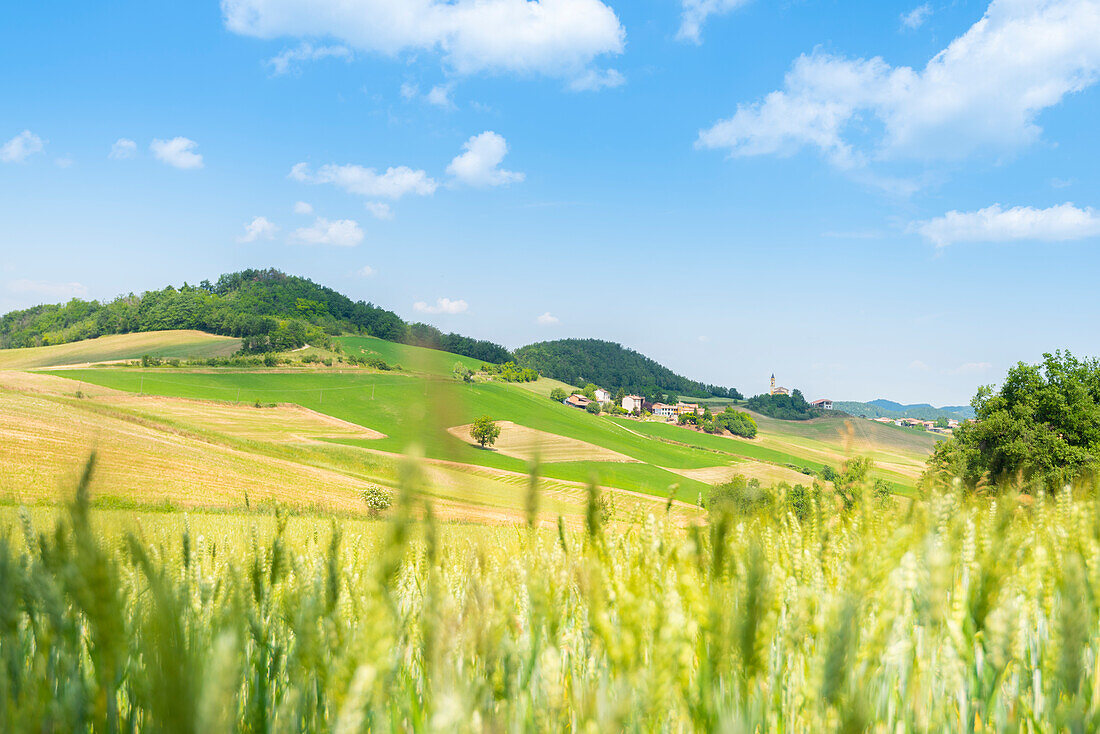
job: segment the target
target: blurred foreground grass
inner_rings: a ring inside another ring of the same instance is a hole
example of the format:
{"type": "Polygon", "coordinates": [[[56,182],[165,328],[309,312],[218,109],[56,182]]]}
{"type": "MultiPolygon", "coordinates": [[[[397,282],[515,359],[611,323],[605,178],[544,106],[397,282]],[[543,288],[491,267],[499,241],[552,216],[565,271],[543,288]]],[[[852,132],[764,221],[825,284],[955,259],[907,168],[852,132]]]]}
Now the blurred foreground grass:
{"type": "Polygon", "coordinates": [[[594,496],[584,532],[436,524],[416,497],[414,479],[406,475],[403,495],[386,521],[100,511],[89,508],[84,490],[70,510],[0,510],[0,731],[280,732],[589,730],[828,731],[1095,731],[1100,721],[1100,601],[1100,506],[1067,492],[1022,504],[1013,499],[964,499],[949,492],[897,506],[862,503],[847,511],[814,502],[803,518],[777,510],[753,516],[717,515],[709,526],[684,529],[652,515],[634,525],[605,527],[594,496]]]}

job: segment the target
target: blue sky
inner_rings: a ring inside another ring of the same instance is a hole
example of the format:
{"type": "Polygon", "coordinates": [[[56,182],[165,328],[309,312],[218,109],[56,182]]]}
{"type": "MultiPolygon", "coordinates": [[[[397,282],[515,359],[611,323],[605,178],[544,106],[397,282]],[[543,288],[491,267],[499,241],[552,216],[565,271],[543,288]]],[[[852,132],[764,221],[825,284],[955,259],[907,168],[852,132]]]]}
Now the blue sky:
{"type": "Polygon", "coordinates": [[[762,392],[770,375],[810,397],[966,403],[978,384],[996,382],[1008,367],[1059,347],[1096,356],[1100,262],[1100,139],[1100,0],[1011,0],[919,3],[732,0],[451,0],[230,0],[186,3],[9,3],[0,12],[0,222],[0,312],[74,296],[100,298],[206,278],[241,268],[276,266],[440,327],[516,346],[544,339],[586,335],[619,341],[697,379],[762,392]]]}

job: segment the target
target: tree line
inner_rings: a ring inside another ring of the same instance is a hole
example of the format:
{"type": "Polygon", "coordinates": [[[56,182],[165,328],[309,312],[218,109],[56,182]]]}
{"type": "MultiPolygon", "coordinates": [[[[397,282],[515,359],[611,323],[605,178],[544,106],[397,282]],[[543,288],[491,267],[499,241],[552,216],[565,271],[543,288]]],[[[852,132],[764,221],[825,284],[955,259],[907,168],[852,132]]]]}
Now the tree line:
{"type": "Polygon", "coordinates": [[[822,414],[820,410],[813,408],[805,399],[800,390],[794,389],[790,395],[764,394],[753,396],[746,402],[746,407],[758,413],[781,420],[807,420],[822,414]]]}
{"type": "Polygon", "coordinates": [[[334,335],[349,332],[364,334],[395,342],[443,350],[489,362],[505,362],[512,358],[508,350],[497,344],[452,333],[446,334],[426,323],[407,323],[394,313],[365,301],[354,301],[328,287],[272,269],[260,270],[251,269],[219,276],[218,281],[147,291],[139,295],[131,293],[108,302],[74,299],[64,304],[46,304],[0,316],[0,348],[17,348],[67,343],[106,335],[172,329],[195,329],[242,339],[242,351],[255,353],[295,349],[307,343],[326,347],[334,335]]]}

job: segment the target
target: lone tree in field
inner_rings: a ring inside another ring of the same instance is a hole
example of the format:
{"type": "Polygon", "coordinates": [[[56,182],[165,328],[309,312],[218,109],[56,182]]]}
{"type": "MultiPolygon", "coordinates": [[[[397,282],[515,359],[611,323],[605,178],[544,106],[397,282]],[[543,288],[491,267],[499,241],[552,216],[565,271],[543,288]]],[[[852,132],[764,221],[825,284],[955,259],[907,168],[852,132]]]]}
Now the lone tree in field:
{"type": "Polygon", "coordinates": [[[470,433],[472,438],[479,443],[482,448],[486,448],[493,445],[500,434],[501,430],[497,424],[491,417],[486,415],[476,419],[472,426],[470,433]]]}

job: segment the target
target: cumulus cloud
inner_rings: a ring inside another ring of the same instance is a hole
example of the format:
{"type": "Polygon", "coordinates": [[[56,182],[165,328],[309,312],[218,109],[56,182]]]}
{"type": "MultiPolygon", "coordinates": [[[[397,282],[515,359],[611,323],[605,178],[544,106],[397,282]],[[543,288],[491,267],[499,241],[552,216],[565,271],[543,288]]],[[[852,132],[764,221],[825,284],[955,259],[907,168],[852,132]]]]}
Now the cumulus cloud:
{"type": "Polygon", "coordinates": [[[150,145],[150,149],[157,159],[167,164],[180,169],[197,169],[203,167],[203,156],[193,151],[197,146],[196,142],[184,137],[176,137],[169,140],[154,139],[150,145]]]}
{"type": "Polygon", "coordinates": [[[372,277],[376,272],[374,268],[368,265],[365,265],[357,271],[357,274],[362,277],[372,277]]]}
{"type": "Polygon", "coordinates": [[[506,140],[494,131],[486,131],[469,139],[463,146],[463,152],[454,158],[447,169],[447,173],[462,182],[474,186],[494,186],[523,181],[525,177],[523,173],[508,171],[499,167],[508,150],[506,140]]]}
{"type": "Polygon", "coordinates": [[[313,214],[314,210],[313,206],[306,202],[302,201],[297,201],[293,207],[293,213],[301,215],[309,215],[313,214]]]}
{"type": "Polygon", "coordinates": [[[483,72],[537,74],[569,79],[582,74],[598,56],[622,53],[626,34],[612,8],[599,0],[353,0],[221,0],[226,27],[236,33],[261,38],[331,38],[354,49],[391,56],[427,50],[440,52],[448,69],[463,75],[483,72]]]}
{"type": "Polygon", "coordinates": [[[55,300],[64,300],[83,297],[87,295],[87,288],[79,282],[55,282],[24,279],[19,279],[8,283],[8,290],[12,293],[39,296],[55,300]]]}
{"type": "Polygon", "coordinates": [[[250,243],[261,239],[272,240],[279,228],[264,217],[260,216],[255,218],[245,226],[245,234],[237,238],[238,243],[250,243]]]}
{"type": "Polygon", "coordinates": [[[453,90],[453,84],[434,85],[425,97],[425,100],[430,104],[445,109],[454,109],[454,104],[450,96],[453,90]]]}
{"type": "Polygon", "coordinates": [[[44,140],[27,129],[26,129],[0,146],[0,161],[4,162],[21,163],[33,154],[41,152],[44,148],[44,140]]]}
{"type": "Polygon", "coordinates": [[[746,4],[749,0],[682,0],[681,24],[677,36],[679,40],[691,41],[698,44],[701,40],[700,34],[702,26],[708,17],[730,12],[746,4]]]}
{"type": "Polygon", "coordinates": [[[1100,213],[1090,207],[1077,209],[1071,202],[1044,209],[1020,206],[1004,209],[998,204],[970,212],[951,211],[942,216],[915,225],[915,230],[938,247],[965,242],[1005,242],[1026,240],[1045,242],[1076,240],[1100,236],[1100,213]]]}
{"type": "Polygon", "coordinates": [[[467,311],[468,305],[466,301],[461,299],[455,300],[443,297],[437,299],[435,305],[430,305],[425,302],[421,301],[414,303],[414,310],[424,313],[435,314],[458,314],[467,311]]]}
{"type": "Polygon", "coordinates": [[[539,325],[548,326],[560,324],[560,320],[549,312],[546,312],[537,317],[536,321],[539,325]]]}
{"type": "Polygon", "coordinates": [[[369,201],[365,203],[365,208],[376,218],[382,220],[390,220],[394,218],[394,214],[391,207],[387,204],[383,202],[369,201]]]}
{"type": "Polygon", "coordinates": [[[930,3],[925,3],[917,7],[906,13],[902,14],[901,19],[902,26],[907,29],[914,30],[922,26],[931,15],[933,11],[930,3]]]}
{"type": "Polygon", "coordinates": [[[358,223],[351,219],[329,220],[319,216],[311,227],[297,228],[291,236],[291,242],[300,244],[315,245],[330,245],[344,247],[350,247],[358,245],[363,239],[364,235],[358,223]]]}
{"type": "Polygon", "coordinates": [[[404,82],[400,88],[400,93],[403,99],[409,101],[417,97],[419,93],[419,86],[410,82],[404,82]]]}
{"type": "Polygon", "coordinates": [[[1035,121],[1041,112],[1096,82],[1100,66],[1100,3],[1096,0],[993,0],[982,19],[931,59],[923,69],[890,66],[883,58],[851,59],[818,51],[799,57],[787,73],[782,90],[773,91],[758,102],[740,105],[734,115],[700,132],[696,146],[728,150],[733,156],[793,153],[804,147],[816,148],[838,167],[850,168],[866,164],[869,160],[959,158],[981,150],[1009,151],[1036,141],[1042,131],[1035,121]]]}
{"type": "Polygon", "coordinates": [[[268,60],[267,65],[272,69],[272,74],[277,76],[289,73],[298,73],[304,63],[330,58],[339,58],[348,61],[353,57],[350,49],[341,45],[329,45],[315,46],[308,42],[303,42],[297,47],[285,50],[268,60]]]}
{"type": "Polygon", "coordinates": [[[327,164],[312,172],[305,162],[294,165],[289,175],[293,180],[314,184],[332,184],[350,193],[364,196],[389,198],[396,200],[408,194],[425,196],[433,194],[438,185],[425,171],[412,169],[406,166],[390,167],[380,174],[374,169],[352,164],[343,165],[327,164]]]}
{"type": "Polygon", "coordinates": [[[127,138],[119,138],[112,146],[108,158],[119,160],[132,158],[136,153],[137,146],[135,141],[127,138]]]}

